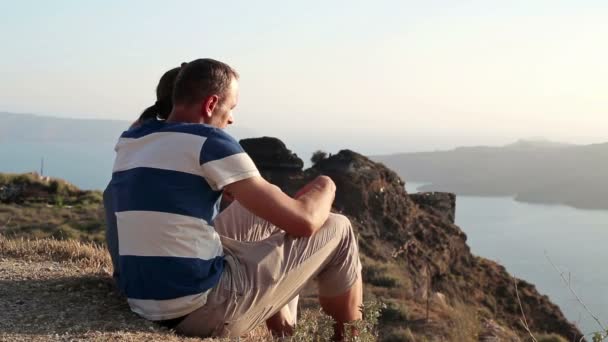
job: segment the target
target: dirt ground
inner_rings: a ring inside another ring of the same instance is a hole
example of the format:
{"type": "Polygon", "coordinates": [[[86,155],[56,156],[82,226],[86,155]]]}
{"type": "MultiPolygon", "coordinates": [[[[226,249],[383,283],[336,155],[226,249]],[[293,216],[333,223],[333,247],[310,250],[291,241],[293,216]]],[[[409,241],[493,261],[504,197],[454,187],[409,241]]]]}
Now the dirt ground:
{"type": "MultiPolygon", "coordinates": [[[[181,337],[166,329],[139,317],[130,311],[125,299],[120,297],[114,290],[109,269],[109,259],[105,251],[76,242],[54,241],[31,241],[9,240],[0,235],[0,341],[180,341],[219,341],[215,339],[201,339],[181,337]]],[[[258,329],[249,337],[241,341],[259,341],[266,340],[265,329],[258,329]]]]}

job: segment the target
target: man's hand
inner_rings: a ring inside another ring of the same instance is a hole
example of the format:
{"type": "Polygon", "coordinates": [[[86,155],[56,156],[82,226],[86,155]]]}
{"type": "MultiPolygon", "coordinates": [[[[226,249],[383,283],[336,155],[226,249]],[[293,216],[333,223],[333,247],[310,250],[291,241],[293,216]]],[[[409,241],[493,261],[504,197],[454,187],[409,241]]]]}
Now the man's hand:
{"type": "Polygon", "coordinates": [[[314,189],[325,188],[329,190],[333,189],[334,195],[336,187],[332,179],[326,176],[319,176],[312,181],[308,183],[297,192],[294,196],[295,199],[299,199],[303,195],[314,189]]]}
{"type": "Polygon", "coordinates": [[[329,177],[320,176],[300,190],[295,199],[288,196],[277,187],[269,183],[261,177],[257,176],[233,183],[226,186],[225,190],[231,193],[233,197],[254,214],[272,223],[290,234],[297,236],[312,236],[325,222],[329,214],[335,195],[336,188],[334,183],[329,177]]]}

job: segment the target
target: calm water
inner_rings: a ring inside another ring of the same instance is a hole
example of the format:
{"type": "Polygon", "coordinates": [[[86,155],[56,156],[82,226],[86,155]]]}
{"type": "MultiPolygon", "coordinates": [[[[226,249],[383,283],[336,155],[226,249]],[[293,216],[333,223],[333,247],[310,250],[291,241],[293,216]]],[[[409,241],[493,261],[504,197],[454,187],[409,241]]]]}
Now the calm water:
{"type": "MultiPolygon", "coordinates": [[[[598,326],[572,295],[547,257],[571,279],[572,287],[582,300],[604,325],[608,325],[608,273],[606,269],[608,257],[608,248],[605,244],[608,240],[608,211],[581,210],[559,205],[546,205],[519,203],[508,197],[486,197],[458,196],[456,203],[456,222],[467,235],[469,244],[474,254],[494,260],[505,266],[511,274],[535,284],[540,292],[549,296],[552,301],[561,307],[565,315],[579,326],[584,333],[599,330],[598,326]]],[[[409,192],[414,192],[421,183],[414,183],[406,185],[409,192]]]]}
{"type": "MultiPolygon", "coordinates": [[[[608,273],[605,269],[608,256],[608,211],[597,211],[583,210],[560,206],[519,203],[510,198],[459,196],[457,200],[456,222],[467,234],[473,253],[496,261],[505,266],[509,272],[536,285],[540,292],[549,296],[553,302],[560,306],[570,320],[578,323],[584,333],[599,329],[577,302],[546,257],[547,254],[557,266],[570,275],[573,288],[591,310],[604,322],[608,324],[608,273]]],[[[103,189],[109,180],[114,156],[113,144],[4,144],[0,143],[0,172],[23,172],[39,170],[41,157],[45,159],[45,174],[65,179],[84,189],[103,189]]],[[[422,183],[407,183],[408,192],[413,192],[422,183]]]]}
{"type": "Polygon", "coordinates": [[[67,180],[84,189],[104,189],[111,176],[111,172],[114,156],[114,143],[102,144],[98,143],[78,144],[56,143],[0,143],[0,172],[19,173],[40,170],[41,159],[44,158],[44,175],[61,178],[67,180]]]}

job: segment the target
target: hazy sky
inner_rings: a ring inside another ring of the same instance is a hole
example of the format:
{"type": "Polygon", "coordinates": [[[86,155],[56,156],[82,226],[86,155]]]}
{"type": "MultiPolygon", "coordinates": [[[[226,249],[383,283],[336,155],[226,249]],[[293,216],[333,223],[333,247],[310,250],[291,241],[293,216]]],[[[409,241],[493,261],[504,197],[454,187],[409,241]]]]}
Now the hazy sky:
{"type": "Polygon", "coordinates": [[[503,144],[519,138],[540,137],[577,143],[608,142],[608,1],[569,0],[474,1],[274,1],[0,1],[0,111],[23,112],[84,118],[132,119],[153,102],[155,85],[163,71],[198,57],[212,57],[229,63],[241,73],[241,98],[235,114],[237,123],[258,133],[278,136],[291,143],[332,150],[347,147],[370,153],[422,150],[474,144],[503,144]]]}

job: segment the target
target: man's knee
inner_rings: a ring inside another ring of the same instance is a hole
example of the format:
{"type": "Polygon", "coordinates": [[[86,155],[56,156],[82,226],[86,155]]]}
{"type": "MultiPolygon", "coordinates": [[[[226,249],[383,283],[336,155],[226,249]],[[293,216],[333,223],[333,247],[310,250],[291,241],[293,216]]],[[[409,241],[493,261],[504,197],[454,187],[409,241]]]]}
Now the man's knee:
{"type": "Polygon", "coordinates": [[[339,237],[339,240],[331,260],[326,267],[317,278],[319,285],[319,294],[323,297],[333,297],[343,293],[351,288],[360,275],[361,266],[359,256],[357,240],[351,222],[346,216],[332,213],[329,217],[327,222],[333,227],[335,236],[339,237]]]}
{"type": "Polygon", "coordinates": [[[353,228],[350,220],[346,216],[339,214],[334,213],[330,213],[330,214],[324,226],[332,227],[343,236],[348,236],[353,232],[353,228]]]}
{"type": "Polygon", "coordinates": [[[356,251],[358,249],[357,244],[357,240],[353,228],[351,221],[345,216],[340,214],[330,213],[330,214],[326,223],[327,227],[331,227],[334,232],[334,236],[339,238],[340,242],[339,248],[345,248],[349,250],[349,254],[353,252],[353,247],[356,251]]]}

